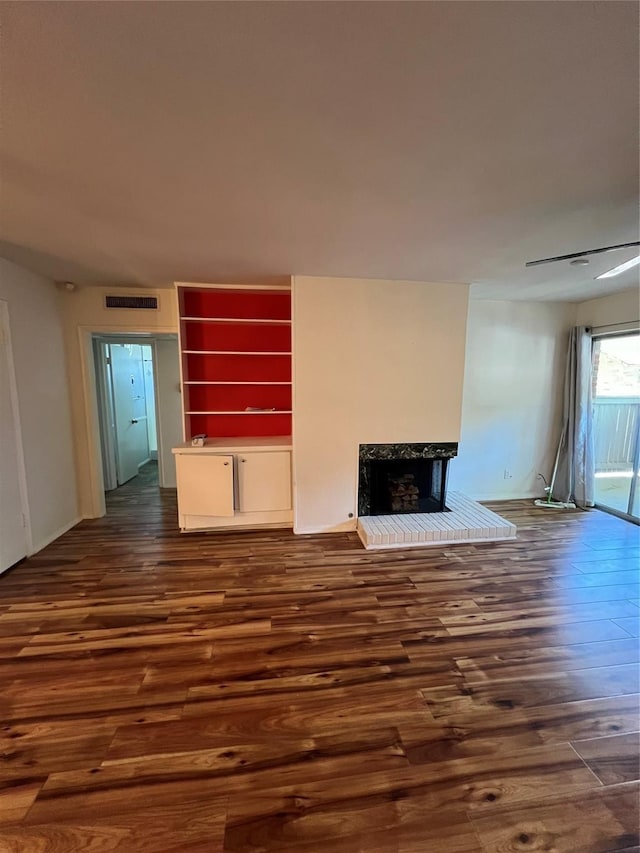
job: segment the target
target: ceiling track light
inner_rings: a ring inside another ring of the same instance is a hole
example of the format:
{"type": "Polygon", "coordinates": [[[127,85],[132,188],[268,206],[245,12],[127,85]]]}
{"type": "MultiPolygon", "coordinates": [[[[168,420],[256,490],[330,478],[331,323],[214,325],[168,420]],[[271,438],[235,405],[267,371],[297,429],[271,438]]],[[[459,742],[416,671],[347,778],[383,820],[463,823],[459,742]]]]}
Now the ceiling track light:
{"type": "Polygon", "coordinates": [[[576,259],[589,255],[593,255],[600,254],[620,249],[634,248],[640,246],[640,240],[631,242],[598,248],[551,257],[534,261],[526,262],[524,267],[534,267],[539,265],[561,261],[576,259]]]}

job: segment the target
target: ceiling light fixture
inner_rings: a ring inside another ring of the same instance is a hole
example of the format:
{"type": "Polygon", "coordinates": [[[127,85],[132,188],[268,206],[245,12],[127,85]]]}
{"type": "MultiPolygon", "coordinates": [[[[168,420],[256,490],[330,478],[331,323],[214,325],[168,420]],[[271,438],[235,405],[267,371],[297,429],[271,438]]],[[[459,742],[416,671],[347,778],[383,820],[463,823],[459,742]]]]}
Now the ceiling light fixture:
{"type": "Polygon", "coordinates": [[[596,279],[602,279],[616,276],[632,268],[640,263],[640,255],[639,255],[615,267],[600,275],[596,276],[596,279]]]}

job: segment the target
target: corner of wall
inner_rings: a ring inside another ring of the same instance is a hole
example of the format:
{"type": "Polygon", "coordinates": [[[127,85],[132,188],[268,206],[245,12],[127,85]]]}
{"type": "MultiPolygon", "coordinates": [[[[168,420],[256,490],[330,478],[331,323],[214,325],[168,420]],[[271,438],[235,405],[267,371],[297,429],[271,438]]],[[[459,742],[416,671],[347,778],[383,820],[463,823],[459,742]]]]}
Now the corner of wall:
{"type": "Polygon", "coordinates": [[[63,332],[62,305],[59,294],[52,281],[4,259],[0,259],[0,296],[9,302],[11,328],[26,483],[27,503],[31,532],[31,552],[38,550],[78,521],[78,507],[73,449],[73,436],[63,332]]]}

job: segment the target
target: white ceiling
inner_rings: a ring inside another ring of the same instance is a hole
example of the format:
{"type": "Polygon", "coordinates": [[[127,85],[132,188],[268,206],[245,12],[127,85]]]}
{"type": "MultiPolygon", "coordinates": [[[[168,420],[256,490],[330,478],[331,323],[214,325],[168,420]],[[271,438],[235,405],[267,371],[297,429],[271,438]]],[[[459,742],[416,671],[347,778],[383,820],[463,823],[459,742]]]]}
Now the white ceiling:
{"type": "Polygon", "coordinates": [[[638,5],[634,2],[420,2],[3,3],[2,98],[2,254],[52,277],[90,284],[165,285],[175,280],[254,281],[292,274],[474,282],[477,297],[580,300],[634,286],[639,270],[608,281],[594,282],[594,276],[633,255],[627,251],[598,257],[586,269],[560,264],[525,271],[524,261],[638,239],[638,5]]]}

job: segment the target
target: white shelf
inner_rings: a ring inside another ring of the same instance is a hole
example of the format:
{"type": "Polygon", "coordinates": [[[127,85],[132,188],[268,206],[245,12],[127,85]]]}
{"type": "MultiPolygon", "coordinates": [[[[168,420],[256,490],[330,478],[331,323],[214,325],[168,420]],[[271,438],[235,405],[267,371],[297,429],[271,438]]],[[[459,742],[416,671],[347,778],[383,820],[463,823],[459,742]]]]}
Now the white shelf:
{"type": "Polygon", "coordinates": [[[245,324],[274,325],[291,325],[291,319],[270,319],[248,318],[233,318],[211,317],[185,316],[180,317],[181,321],[196,322],[218,323],[245,324]]]}
{"type": "Polygon", "coordinates": [[[272,411],[268,410],[262,411],[251,411],[239,410],[219,411],[221,410],[213,411],[202,410],[200,411],[186,411],[185,415],[266,415],[291,414],[293,410],[278,410],[272,411]]]}
{"type": "Polygon", "coordinates": [[[291,352],[279,351],[221,351],[199,350],[182,350],[183,354],[219,355],[240,355],[263,356],[282,356],[291,355],[291,352]]]}
{"type": "Polygon", "coordinates": [[[188,380],[183,383],[185,385],[207,385],[211,386],[224,385],[236,386],[247,385],[263,385],[268,386],[272,385],[279,386],[287,386],[292,385],[291,381],[222,381],[202,381],[188,380]]]}
{"type": "Polygon", "coordinates": [[[281,436],[277,437],[244,437],[206,438],[204,447],[193,447],[189,440],[173,448],[172,453],[203,454],[209,452],[243,452],[253,450],[292,450],[292,436],[281,436]]]}

